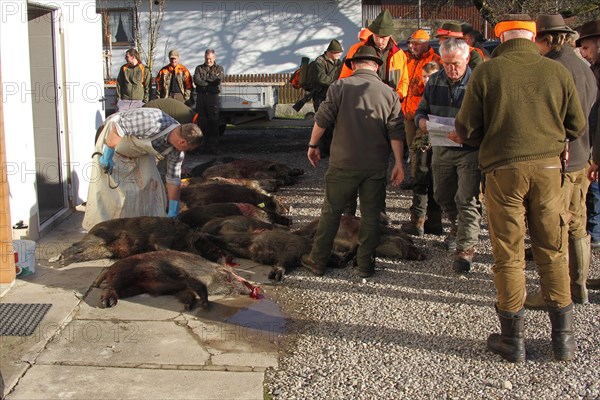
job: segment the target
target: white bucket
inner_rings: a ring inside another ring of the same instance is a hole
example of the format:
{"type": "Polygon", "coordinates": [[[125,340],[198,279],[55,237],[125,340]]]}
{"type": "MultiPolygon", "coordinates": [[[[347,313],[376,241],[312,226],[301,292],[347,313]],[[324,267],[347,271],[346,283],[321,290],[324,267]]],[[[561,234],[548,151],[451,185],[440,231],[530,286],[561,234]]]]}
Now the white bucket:
{"type": "Polygon", "coordinates": [[[36,250],[36,242],[29,240],[14,240],[13,242],[15,259],[16,275],[21,277],[30,275],[35,272],[36,258],[35,252],[36,250]]]}

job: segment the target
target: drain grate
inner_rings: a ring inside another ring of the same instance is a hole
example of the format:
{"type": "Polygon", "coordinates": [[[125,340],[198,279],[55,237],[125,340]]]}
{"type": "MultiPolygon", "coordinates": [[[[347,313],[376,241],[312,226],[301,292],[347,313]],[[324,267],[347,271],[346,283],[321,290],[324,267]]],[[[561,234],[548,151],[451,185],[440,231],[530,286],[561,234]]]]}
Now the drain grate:
{"type": "Polygon", "coordinates": [[[17,303],[0,303],[0,335],[5,336],[28,336],[32,334],[52,304],[35,303],[37,304],[17,303]]]}

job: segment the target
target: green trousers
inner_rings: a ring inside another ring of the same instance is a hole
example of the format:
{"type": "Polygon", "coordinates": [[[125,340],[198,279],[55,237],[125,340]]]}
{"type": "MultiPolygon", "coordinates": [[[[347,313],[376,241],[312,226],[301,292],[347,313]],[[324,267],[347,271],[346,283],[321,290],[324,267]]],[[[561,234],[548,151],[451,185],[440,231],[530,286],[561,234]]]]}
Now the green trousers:
{"type": "Polygon", "coordinates": [[[481,172],[478,166],[478,150],[465,151],[453,148],[433,146],[432,166],[434,193],[434,199],[439,205],[450,222],[452,231],[456,231],[457,250],[464,250],[470,249],[476,246],[479,240],[481,213],[481,205],[479,201],[481,178],[481,172]]]}
{"type": "Polygon", "coordinates": [[[494,282],[497,293],[497,306],[499,310],[516,313],[523,307],[525,288],[525,276],[524,241],[527,221],[531,239],[534,259],[537,266],[544,298],[550,299],[550,307],[562,308],[571,304],[570,285],[567,256],[568,242],[568,213],[566,209],[561,182],[560,159],[556,158],[517,162],[499,167],[486,174],[486,188],[485,197],[494,261],[494,282]]]}
{"type": "Polygon", "coordinates": [[[349,170],[330,167],[325,176],[325,198],[320,219],[314,239],[311,257],[319,266],[325,267],[330,257],[334,239],[338,230],[342,213],[349,200],[356,195],[357,189],[359,194],[361,218],[358,236],[358,243],[357,262],[359,269],[368,269],[373,266],[376,248],[379,244],[380,231],[379,224],[380,214],[385,204],[387,171],[383,169],[371,170],[349,170]]]}

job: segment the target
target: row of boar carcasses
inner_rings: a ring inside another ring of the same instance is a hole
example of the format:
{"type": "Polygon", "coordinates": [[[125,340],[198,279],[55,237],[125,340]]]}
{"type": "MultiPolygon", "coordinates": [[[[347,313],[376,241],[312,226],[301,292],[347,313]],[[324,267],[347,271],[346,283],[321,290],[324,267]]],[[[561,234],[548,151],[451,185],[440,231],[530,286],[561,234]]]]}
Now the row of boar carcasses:
{"type": "MultiPolygon", "coordinates": [[[[258,289],[251,283],[236,274],[231,265],[235,257],[250,259],[259,263],[274,266],[268,278],[279,281],[286,272],[298,266],[302,255],[310,252],[318,220],[313,221],[304,226],[293,229],[288,207],[272,193],[280,186],[295,184],[304,172],[281,163],[263,160],[221,158],[198,166],[191,171],[191,177],[182,184],[181,199],[183,206],[178,218],[142,217],[116,219],[97,224],[83,238],[62,253],[62,263],[67,264],[105,258],[122,259],[103,272],[96,283],[107,281],[107,287],[102,296],[103,306],[114,306],[119,298],[145,293],[154,295],[174,294],[190,309],[197,305],[208,307],[208,294],[239,293],[256,295],[258,289]]],[[[330,261],[330,267],[343,267],[353,259],[356,253],[359,217],[343,217],[334,245],[335,252],[330,261]]],[[[402,232],[387,226],[382,226],[381,243],[377,250],[378,256],[421,260],[425,257],[402,232]]]]}

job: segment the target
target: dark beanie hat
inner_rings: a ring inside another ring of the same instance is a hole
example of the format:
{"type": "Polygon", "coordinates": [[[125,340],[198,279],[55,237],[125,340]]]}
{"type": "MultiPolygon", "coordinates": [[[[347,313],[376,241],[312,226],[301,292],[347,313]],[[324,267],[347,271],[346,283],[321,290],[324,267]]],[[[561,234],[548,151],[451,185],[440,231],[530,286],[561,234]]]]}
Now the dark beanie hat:
{"type": "Polygon", "coordinates": [[[383,12],[379,14],[376,18],[368,27],[370,31],[377,35],[386,37],[387,36],[391,36],[395,33],[394,28],[392,16],[388,10],[384,10],[383,12]]]}
{"type": "Polygon", "coordinates": [[[325,50],[327,51],[335,53],[343,52],[343,49],[339,41],[335,39],[332,39],[327,49],[325,50]]]}

